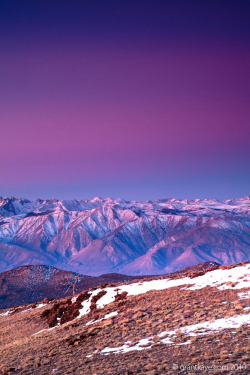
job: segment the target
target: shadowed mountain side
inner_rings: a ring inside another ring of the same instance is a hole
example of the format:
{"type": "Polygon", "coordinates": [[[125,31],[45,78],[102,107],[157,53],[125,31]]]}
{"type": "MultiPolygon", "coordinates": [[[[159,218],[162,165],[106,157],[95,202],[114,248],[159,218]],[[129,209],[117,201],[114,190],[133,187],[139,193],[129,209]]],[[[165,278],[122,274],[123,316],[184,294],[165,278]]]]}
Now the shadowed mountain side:
{"type": "MultiPolygon", "coordinates": [[[[104,274],[98,277],[82,275],[69,271],[60,270],[50,266],[39,265],[39,266],[31,265],[33,266],[22,266],[9,271],[4,272],[0,274],[0,309],[8,308],[34,302],[41,301],[45,298],[56,298],[68,296],[72,296],[73,291],[72,287],[75,283],[75,292],[79,293],[104,283],[118,283],[144,278],[151,278],[151,276],[131,276],[114,273],[108,274],[104,274]]],[[[210,262],[206,262],[193,267],[189,267],[188,271],[193,271],[201,270],[216,266],[219,264],[210,262]]],[[[187,270],[182,270],[178,272],[183,272],[187,270]]]]}
{"type": "Polygon", "coordinates": [[[41,301],[45,298],[55,298],[59,297],[72,296],[72,285],[76,283],[75,288],[76,293],[96,286],[103,283],[121,282],[135,279],[139,277],[128,276],[119,274],[107,274],[96,277],[82,275],[69,271],[60,270],[50,266],[40,265],[32,265],[30,266],[22,266],[9,271],[4,272],[0,274],[0,309],[8,308],[19,305],[41,301]]]}

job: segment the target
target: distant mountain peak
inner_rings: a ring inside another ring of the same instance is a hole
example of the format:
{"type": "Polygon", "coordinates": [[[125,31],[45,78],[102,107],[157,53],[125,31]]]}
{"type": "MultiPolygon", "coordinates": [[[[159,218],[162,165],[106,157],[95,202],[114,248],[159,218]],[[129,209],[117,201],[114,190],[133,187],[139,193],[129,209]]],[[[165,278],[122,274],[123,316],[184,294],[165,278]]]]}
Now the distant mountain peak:
{"type": "Polygon", "coordinates": [[[129,201],[122,199],[103,198],[97,197],[90,200],[61,200],[53,199],[31,201],[26,199],[10,197],[0,199],[0,272],[25,264],[45,264],[85,274],[96,275],[115,272],[133,275],[144,274],[161,274],[206,261],[228,264],[249,260],[250,240],[250,198],[246,197],[224,201],[205,199],[179,199],[169,198],[152,201],[129,201]]]}

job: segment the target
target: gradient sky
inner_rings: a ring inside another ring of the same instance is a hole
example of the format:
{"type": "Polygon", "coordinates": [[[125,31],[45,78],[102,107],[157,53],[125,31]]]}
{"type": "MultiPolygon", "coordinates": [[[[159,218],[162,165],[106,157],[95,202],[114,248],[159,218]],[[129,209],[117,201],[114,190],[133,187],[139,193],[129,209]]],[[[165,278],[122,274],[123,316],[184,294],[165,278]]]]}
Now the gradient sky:
{"type": "Polygon", "coordinates": [[[143,200],[168,197],[185,198],[211,198],[226,199],[250,194],[250,48],[250,2],[246,1],[126,0],[78,0],[60,1],[44,0],[0,0],[0,195],[33,198],[92,198],[96,196],[143,200]]]}

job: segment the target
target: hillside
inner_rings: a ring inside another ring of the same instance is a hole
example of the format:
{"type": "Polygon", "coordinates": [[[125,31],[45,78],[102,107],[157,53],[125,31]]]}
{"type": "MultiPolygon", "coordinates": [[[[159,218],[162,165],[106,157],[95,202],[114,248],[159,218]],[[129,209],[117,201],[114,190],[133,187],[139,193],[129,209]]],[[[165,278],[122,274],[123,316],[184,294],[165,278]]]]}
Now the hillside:
{"type": "MultiPolygon", "coordinates": [[[[44,266],[21,266],[9,271],[4,272],[0,274],[0,309],[8,308],[29,303],[34,303],[42,300],[45,298],[57,298],[61,297],[72,296],[73,292],[73,285],[75,293],[92,288],[104,283],[117,283],[137,279],[141,276],[131,276],[114,273],[106,274],[96,277],[78,274],[68,271],[60,270],[50,266],[44,266]]],[[[213,262],[206,262],[178,271],[181,273],[187,271],[194,271],[206,269],[217,264],[213,262]]],[[[143,276],[149,278],[151,276],[143,276]]]]}
{"type": "Polygon", "coordinates": [[[105,274],[98,277],[94,277],[78,274],[73,272],[60,270],[50,266],[21,266],[9,271],[4,272],[0,274],[0,309],[12,307],[29,303],[34,303],[42,300],[45,298],[54,298],[72,296],[73,290],[73,284],[76,293],[96,286],[106,282],[119,282],[131,280],[138,278],[138,276],[130,276],[118,274],[105,274]]]}
{"type": "Polygon", "coordinates": [[[148,375],[209,373],[249,374],[249,354],[250,296],[249,292],[250,282],[250,263],[231,265],[164,276],[155,276],[147,280],[125,282],[114,285],[107,285],[82,292],[74,298],[59,299],[31,306],[26,306],[0,312],[0,353],[2,374],[55,374],[126,375],[139,374],[148,375]]]}
{"type": "Polygon", "coordinates": [[[24,265],[48,265],[64,270],[72,271],[86,275],[98,276],[104,273],[119,273],[131,275],[156,274],[164,274],[206,261],[212,261],[222,264],[230,264],[249,260],[250,240],[250,201],[249,197],[221,202],[216,200],[188,200],[166,199],[143,202],[95,198],[91,200],[60,201],[55,199],[30,201],[25,199],[12,198],[0,198],[0,273],[24,265]]]}

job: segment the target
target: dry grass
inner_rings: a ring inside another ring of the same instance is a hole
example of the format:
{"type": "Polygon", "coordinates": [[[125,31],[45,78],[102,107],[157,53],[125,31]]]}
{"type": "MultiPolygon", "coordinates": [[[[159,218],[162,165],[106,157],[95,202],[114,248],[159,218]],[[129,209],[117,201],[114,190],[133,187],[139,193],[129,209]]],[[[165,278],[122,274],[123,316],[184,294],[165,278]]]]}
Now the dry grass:
{"type": "MultiPolygon", "coordinates": [[[[54,374],[62,375],[67,374],[84,374],[93,375],[110,374],[114,375],[137,374],[147,375],[152,374],[177,374],[172,368],[174,363],[181,364],[189,362],[195,364],[201,363],[213,364],[238,363],[247,362],[249,357],[249,349],[248,342],[249,328],[244,326],[236,330],[227,330],[219,333],[193,337],[188,337],[178,330],[181,326],[195,324],[241,313],[248,304],[248,299],[240,300],[238,296],[238,290],[227,290],[221,291],[215,288],[207,287],[203,289],[191,291],[178,287],[161,291],[151,291],[143,295],[132,297],[125,296],[109,305],[102,310],[95,312],[99,318],[112,311],[119,311],[118,316],[88,326],[84,325],[93,318],[93,312],[86,316],[35,336],[32,334],[49,327],[46,318],[41,318],[41,314],[47,307],[0,317],[0,355],[2,366],[0,373],[5,374],[41,375],[54,374]],[[98,353],[107,346],[114,347],[122,346],[126,341],[131,341],[133,345],[141,339],[152,336],[154,343],[151,349],[130,352],[126,354],[113,354],[106,356],[94,353],[97,349],[98,353]],[[177,329],[177,336],[173,340],[176,345],[164,345],[159,342],[158,334],[163,331],[177,329]],[[185,345],[177,345],[188,341],[192,342],[185,345]],[[86,357],[89,353],[93,357],[86,357]]],[[[58,299],[55,303],[62,307],[64,301],[58,299]]],[[[249,374],[248,370],[239,373],[249,374]]]]}

